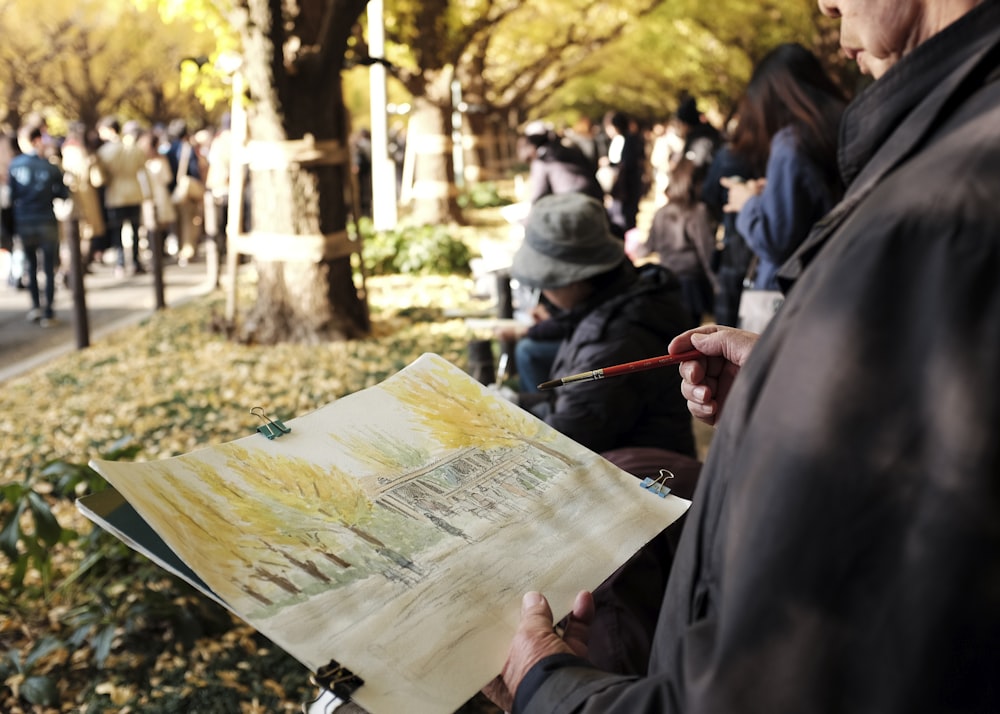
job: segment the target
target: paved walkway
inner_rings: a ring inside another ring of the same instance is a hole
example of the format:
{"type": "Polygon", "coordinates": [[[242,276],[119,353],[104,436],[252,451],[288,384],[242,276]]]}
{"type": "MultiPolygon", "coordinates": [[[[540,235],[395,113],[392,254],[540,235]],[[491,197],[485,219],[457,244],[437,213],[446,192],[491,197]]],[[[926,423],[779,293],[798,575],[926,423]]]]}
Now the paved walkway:
{"type": "MultiPolygon", "coordinates": [[[[56,357],[76,350],[77,341],[71,289],[57,285],[55,301],[57,324],[46,329],[25,319],[32,304],[28,292],[8,286],[9,254],[0,251],[0,383],[23,373],[56,357]]],[[[154,312],[156,303],[152,274],[116,277],[112,265],[95,266],[94,272],[85,276],[84,283],[91,345],[110,332],[140,321],[154,312]]],[[[164,269],[164,294],[167,308],[212,290],[204,261],[182,267],[169,260],[164,269]]],[[[44,291],[44,278],[40,275],[41,287],[44,291]]]]}

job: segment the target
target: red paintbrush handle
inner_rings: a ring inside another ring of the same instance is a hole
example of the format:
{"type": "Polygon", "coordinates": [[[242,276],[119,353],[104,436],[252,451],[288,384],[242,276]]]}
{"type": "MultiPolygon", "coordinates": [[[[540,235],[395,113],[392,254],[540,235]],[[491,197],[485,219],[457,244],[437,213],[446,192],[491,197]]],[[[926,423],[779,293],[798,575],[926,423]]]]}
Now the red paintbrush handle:
{"type": "Polygon", "coordinates": [[[694,350],[681,353],[655,357],[603,368],[602,371],[604,377],[618,376],[627,373],[652,369],[698,358],[702,356],[700,352],[694,350]]]}

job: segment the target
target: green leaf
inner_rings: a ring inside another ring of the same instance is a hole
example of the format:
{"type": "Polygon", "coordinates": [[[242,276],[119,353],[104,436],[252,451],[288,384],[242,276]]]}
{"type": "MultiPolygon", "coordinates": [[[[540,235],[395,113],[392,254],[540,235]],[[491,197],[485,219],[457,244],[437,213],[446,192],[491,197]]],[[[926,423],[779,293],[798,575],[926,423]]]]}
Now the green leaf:
{"type": "Polygon", "coordinates": [[[115,441],[112,445],[110,450],[101,456],[106,460],[113,461],[128,460],[133,459],[141,450],[141,444],[137,443],[131,436],[125,436],[115,441]]]}
{"type": "Polygon", "coordinates": [[[59,542],[62,531],[61,527],[45,500],[38,494],[34,492],[29,492],[28,501],[35,523],[36,537],[48,546],[52,546],[59,542]]]}
{"type": "Polygon", "coordinates": [[[18,556],[17,544],[21,540],[22,534],[20,523],[20,518],[26,505],[25,501],[19,501],[14,511],[9,515],[8,519],[0,533],[0,549],[10,560],[16,560],[18,556]]]}
{"type": "Polygon", "coordinates": [[[55,651],[65,647],[65,643],[59,638],[52,636],[46,636],[40,640],[25,659],[24,666],[26,670],[30,670],[36,662],[55,651]]]}
{"type": "Polygon", "coordinates": [[[20,693],[25,700],[32,704],[42,706],[52,706],[56,704],[58,700],[58,691],[55,683],[49,676],[33,676],[28,678],[21,684],[20,693]]]}
{"type": "Polygon", "coordinates": [[[13,649],[9,651],[8,658],[17,672],[23,674],[24,670],[18,651],[13,649]]]}
{"type": "Polygon", "coordinates": [[[78,484],[85,482],[88,486],[88,491],[93,492],[93,485],[103,482],[99,474],[87,465],[70,463],[63,460],[58,460],[48,464],[40,473],[48,481],[55,484],[56,492],[64,496],[70,496],[78,484]]]}
{"type": "Polygon", "coordinates": [[[0,491],[3,495],[3,500],[4,500],[12,504],[18,503],[27,489],[27,487],[22,484],[16,483],[8,483],[0,487],[0,491]]]}
{"type": "Polygon", "coordinates": [[[115,633],[116,625],[107,625],[100,630],[94,638],[91,644],[94,650],[94,660],[98,667],[103,667],[105,661],[110,654],[111,648],[115,633]]]}
{"type": "Polygon", "coordinates": [[[23,583],[24,578],[27,572],[29,558],[27,554],[23,554],[14,559],[14,568],[10,574],[10,586],[12,590],[19,588],[23,583]]]}

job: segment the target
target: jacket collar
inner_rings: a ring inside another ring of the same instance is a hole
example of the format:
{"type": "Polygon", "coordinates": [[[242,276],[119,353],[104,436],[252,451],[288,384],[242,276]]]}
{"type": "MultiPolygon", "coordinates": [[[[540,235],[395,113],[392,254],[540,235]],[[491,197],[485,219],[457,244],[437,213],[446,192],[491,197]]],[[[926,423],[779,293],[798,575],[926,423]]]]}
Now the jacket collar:
{"type": "MultiPolygon", "coordinates": [[[[986,0],[951,25],[927,40],[901,60],[853,101],[845,112],[841,125],[838,158],[845,185],[852,186],[861,173],[890,141],[897,128],[906,120],[915,118],[925,130],[931,125],[955,89],[948,87],[948,80],[963,64],[977,63],[983,54],[1000,41],[1000,1],[986,0]],[[949,88],[946,94],[941,88],[949,88]]],[[[907,152],[922,136],[895,148],[907,152]]]]}
{"type": "Polygon", "coordinates": [[[967,96],[995,74],[997,62],[996,51],[1000,46],[1000,0],[986,0],[950,26],[922,44],[901,60],[850,104],[841,122],[839,161],[843,178],[848,188],[844,198],[829,214],[816,224],[808,237],[778,273],[778,283],[786,293],[830,237],[878,182],[910,156],[967,96]]]}

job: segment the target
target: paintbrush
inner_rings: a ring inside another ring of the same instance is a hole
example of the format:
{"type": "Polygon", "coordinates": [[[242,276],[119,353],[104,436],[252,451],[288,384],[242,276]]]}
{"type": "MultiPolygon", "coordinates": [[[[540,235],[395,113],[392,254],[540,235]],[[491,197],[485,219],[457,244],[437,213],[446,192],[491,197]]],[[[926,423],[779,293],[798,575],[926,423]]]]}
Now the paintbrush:
{"type": "Polygon", "coordinates": [[[700,352],[694,350],[675,354],[669,354],[603,368],[559,378],[539,384],[537,388],[541,390],[545,390],[576,382],[582,382],[593,381],[626,374],[653,369],[699,358],[703,356],[700,352]]]}

